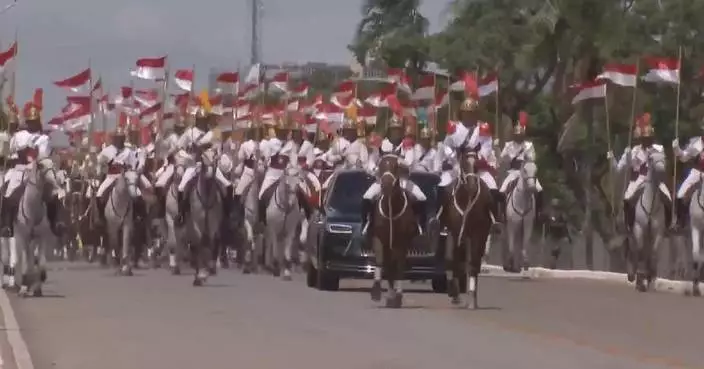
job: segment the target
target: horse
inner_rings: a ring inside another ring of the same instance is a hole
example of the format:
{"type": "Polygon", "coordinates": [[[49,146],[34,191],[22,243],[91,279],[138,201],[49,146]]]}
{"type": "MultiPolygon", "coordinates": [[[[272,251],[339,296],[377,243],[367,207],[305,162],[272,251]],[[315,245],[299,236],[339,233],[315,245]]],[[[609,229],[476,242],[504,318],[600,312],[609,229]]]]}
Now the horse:
{"type": "Polygon", "coordinates": [[[666,169],[664,153],[649,153],[647,157],[647,170],[645,182],[634,197],[636,202],[635,215],[631,236],[635,242],[629,242],[629,247],[627,251],[628,269],[628,280],[635,280],[635,287],[637,291],[644,292],[649,289],[656,276],[656,263],[658,250],[665,233],[665,209],[660,188],[659,188],[666,169]]]}
{"type": "Polygon", "coordinates": [[[419,233],[416,217],[412,210],[411,198],[401,186],[399,158],[395,155],[385,155],[380,160],[378,165],[380,176],[381,195],[376,202],[370,223],[367,227],[371,237],[372,246],[375,254],[374,282],[370,293],[373,301],[381,301],[381,281],[383,275],[389,286],[386,299],[386,307],[401,308],[403,299],[403,290],[402,283],[406,267],[407,250],[412,241],[419,233]]]}
{"type": "Polygon", "coordinates": [[[701,292],[698,285],[704,276],[704,254],[701,249],[704,245],[704,175],[700,174],[699,182],[691,197],[689,207],[689,213],[692,250],[692,260],[693,264],[692,273],[692,294],[695,296],[700,296],[701,292]]]}
{"type": "Polygon", "coordinates": [[[187,244],[185,238],[185,227],[176,221],[179,215],[178,192],[178,186],[184,171],[184,166],[181,164],[174,164],[174,172],[167,187],[167,191],[165,197],[165,214],[161,232],[166,240],[166,248],[168,251],[170,272],[174,275],[181,275],[181,270],[180,262],[184,259],[187,244]]]}
{"type": "MultiPolygon", "coordinates": [[[[132,238],[134,229],[133,208],[134,200],[139,196],[138,185],[138,176],[136,172],[132,170],[124,169],[116,179],[112,186],[107,200],[105,204],[105,229],[107,236],[107,246],[104,253],[109,257],[114,253],[116,256],[119,269],[117,273],[126,276],[132,276],[134,246],[132,242],[132,238]]],[[[116,258],[110,258],[114,261],[116,258]]]]}
{"type": "Polygon", "coordinates": [[[55,171],[52,166],[45,166],[37,162],[31,162],[23,174],[24,190],[20,198],[17,214],[14,223],[14,237],[20,274],[22,279],[19,292],[20,296],[42,296],[42,285],[46,278],[46,250],[50,243],[56,240],[55,236],[50,227],[45,204],[45,195],[48,185],[60,193],[64,190],[60,187],[55,171]]]}
{"type": "Polygon", "coordinates": [[[538,168],[535,162],[528,160],[522,163],[519,176],[510,189],[508,197],[506,201],[506,224],[508,247],[508,255],[504,255],[503,261],[504,271],[518,273],[528,268],[527,246],[528,246],[532,235],[536,213],[535,194],[536,190],[538,168]]]}
{"type": "Polygon", "coordinates": [[[255,226],[258,222],[258,204],[259,182],[255,175],[248,188],[243,193],[242,198],[242,207],[241,211],[242,215],[241,222],[246,237],[245,245],[239,249],[243,254],[244,263],[243,270],[244,274],[252,273],[258,269],[260,259],[263,257],[263,248],[264,244],[262,234],[255,226]]]}
{"type": "Polygon", "coordinates": [[[218,158],[213,150],[207,150],[200,155],[200,169],[194,180],[195,184],[191,189],[189,196],[189,202],[190,208],[187,225],[188,239],[191,243],[191,261],[195,268],[193,286],[202,286],[210,274],[215,274],[214,257],[219,239],[223,215],[222,202],[222,194],[216,178],[217,162],[218,158]]]}
{"type": "Polygon", "coordinates": [[[478,276],[481,270],[482,261],[487,249],[493,221],[491,213],[492,199],[490,190],[476,173],[478,158],[476,153],[471,151],[460,154],[460,175],[452,188],[450,196],[446,196],[443,206],[443,222],[448,228],[448,235],[445,246],[446,276],[449,286],[448,291],[452,304],[458,305],[460,301],[460,282],[459,278],[468,279],[468,300],[466,306],[476,310],[478,306],[478,276]]]}
{"type": "Polygon", "coordinates": [[[302,219],[297,192],[301,181],[299,169],[295,167],[288,167],[280,179],[272,186],[277,186],[266,208],[265,251],[265,259],[272,261],[273,274],[276,278],[280,276],[285,280],[291,280],[292,258],[294,242],[298,227],[302,219]]]}

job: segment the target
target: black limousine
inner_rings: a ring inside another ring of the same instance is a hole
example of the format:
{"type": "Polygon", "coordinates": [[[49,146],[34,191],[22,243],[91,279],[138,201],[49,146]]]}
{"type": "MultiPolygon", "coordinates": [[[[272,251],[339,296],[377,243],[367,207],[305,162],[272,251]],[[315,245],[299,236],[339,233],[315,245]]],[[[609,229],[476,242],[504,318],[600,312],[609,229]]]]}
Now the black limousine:
{"type": "MultiPolygon", "coordinates": [[[[363,194],[374,181],[374,177],[362,170],[345,170],[339,172],[330,185],[324,204],[324,210],[315,224],[315,231],[310,234],[309,257],[307,268],[307,283],[309,287],[331,291],[338,290],[340,279],[346,278],[367,279],[373,278],[374,252],[361,235],[361,211],[363,194]]],[[[430,242],[415,242],[409,251],[408,268],[406,272],[406,280],[431,280],[434,292],[444,292],[446,288],[444,269],[444,246],[445,232],[439,232],[437,247],[433,247],[430,242]]],[[[411,172],[410,177],[422,190],[428,199],[427,208],[429,214],[436,210],[438,175],[425,172],[411,172]]]]}

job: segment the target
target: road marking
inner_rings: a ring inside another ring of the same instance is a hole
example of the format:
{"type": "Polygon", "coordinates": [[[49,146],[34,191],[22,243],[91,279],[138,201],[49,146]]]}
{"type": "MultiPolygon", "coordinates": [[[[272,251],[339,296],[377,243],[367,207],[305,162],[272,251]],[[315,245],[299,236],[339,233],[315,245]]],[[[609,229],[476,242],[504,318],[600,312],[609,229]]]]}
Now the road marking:
{"type": "Polygon", "coordinates": [[[34,367],[26,343],[22,337],[18,321],[16,319],[13,308],[5,291],[1,289],[0,294],[0,309],[2,313],[8,341],[10,345],[15,361],[17,369],[34,369],[34,367]]]}

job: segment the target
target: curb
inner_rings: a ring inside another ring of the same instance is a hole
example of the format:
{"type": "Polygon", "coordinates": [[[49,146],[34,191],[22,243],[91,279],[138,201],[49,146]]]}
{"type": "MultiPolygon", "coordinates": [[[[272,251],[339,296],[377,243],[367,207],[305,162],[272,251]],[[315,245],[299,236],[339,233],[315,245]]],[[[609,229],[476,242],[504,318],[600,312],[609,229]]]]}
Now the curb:
{"type": "MultiPolygon", "coordinates": [[[[35,369],[26,344],[22,336],[18,321],[16,319],[15,314],[5,290],[0,290],[0,311],[1,309],[7,338],[15,361],[16,369],[35,369]]],[[[1,363],[0,368],[2,368],[1,363]]]]}
{"type": "MultiPolygon", "coordinates": [[[[580,270],[567,270],[549,269],[542,267],[532,267],[528,271],[516,275],[532,278],[559,279],[574,279],[600,281],[623,284],[632,286],[635,284],[627,281],[627,277],[625,273],[619,273],[602,271],[580,270]]],[[[691,282],[657,278],[654,283],[653,287],[655,291],[685,294],[691,293],[691,282]]],[[[482,267],[482,274],[495,275],[497,272],[504,273],[503,267],[496,265],[484,264],[482,267]]]]}

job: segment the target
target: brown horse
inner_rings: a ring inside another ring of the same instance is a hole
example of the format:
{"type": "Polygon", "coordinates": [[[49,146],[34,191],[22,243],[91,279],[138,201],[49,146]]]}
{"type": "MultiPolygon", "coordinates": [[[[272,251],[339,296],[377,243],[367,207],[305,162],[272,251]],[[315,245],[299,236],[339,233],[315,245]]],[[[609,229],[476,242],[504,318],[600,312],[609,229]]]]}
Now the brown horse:
{"type": "Polygon", "coordinates": [[[478,279],[492,224],[491,212],[492,198],[491,193],[486,185],[477,175],[476,171],[479,160],[476,153],[471,151],[460,154],[460,175],[453,187],[451,194],[445,197],[442,223],[447,225],[449,233],[445,247],[446,259],[446,275],[448,282],[448,294],[455,305],[460,304],[460,278],[468,278],[468,297],[467,306],[473,309],[478,307],[477,299],[478,279]]]}
{"type": "Polygon", "coordinates": [[[384,155],[379,162],[380,184],[372,184],[381,187],[381,195],[375,203],[368,230],[376,257],[376,264],[374,274],[374,282],[371,292],[372,301],[381,301],[381,280],[383,275],[388,283],[388,289],[386,301],[386,307],[401,308],[403,296],[402,282],[406,267],[407,250],[412,241],[418,234],[417,219],[412,209],[411,198],[400,185],[400,174],[401,170],[398,157],[394,155],[384,155]]]}

